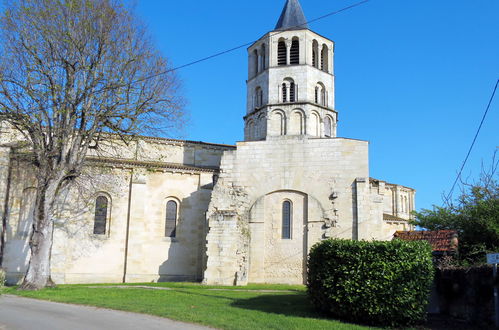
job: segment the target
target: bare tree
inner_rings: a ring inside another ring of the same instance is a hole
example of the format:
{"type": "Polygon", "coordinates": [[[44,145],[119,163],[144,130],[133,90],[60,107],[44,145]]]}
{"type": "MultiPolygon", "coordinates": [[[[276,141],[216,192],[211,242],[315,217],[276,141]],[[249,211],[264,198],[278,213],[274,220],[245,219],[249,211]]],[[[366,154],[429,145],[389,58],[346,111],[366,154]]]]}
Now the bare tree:
{"type": "Polygon", "coordinates": [[[125,137],[153,129],[167,130],[177,128],[183,119],[183,102],[178,92],[179,82],[169,68],[168,62],[154,47],[144,27],[119,0],[4,0],[4,8],[0,23],[0,120],[8,123],[21,133],[31,145],[37,180],[33,229],[30,239],[31,259],[21,289],[39,289],[51,284],[50,275],[50,258],[53,230],[54,204],[59,193],[80,175],[88,149],[97,147],[100,140],[115,134],[125,137]]]}

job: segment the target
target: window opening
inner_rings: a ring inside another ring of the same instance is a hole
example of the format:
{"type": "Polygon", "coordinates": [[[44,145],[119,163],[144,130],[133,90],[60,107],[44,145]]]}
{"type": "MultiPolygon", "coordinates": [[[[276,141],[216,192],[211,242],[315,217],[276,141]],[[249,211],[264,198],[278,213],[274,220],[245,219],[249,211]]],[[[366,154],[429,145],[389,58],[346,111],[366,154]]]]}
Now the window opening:
{"type": "Polygon", "coordinates": [[[253,68],[254,75],[255,77],[258,73],[258,54],[257,50],[254,50],[253,55],[253,60],[254,70],[253,68]]]}
{"type": "Polygon", "coordinates": [[[291,65],[295,65],[299,64],[299,40],[296,39],[292,41],[292,43],[290,51],[290,63],[291,65]]]}
{"type": "Polygon", "coordinates": [[[261,60],[262,62],[261,67],[261,71],[264,71],[266,68],[266,51],[265,44],[263,44],[261,50],[261,60]]]}
{"type": "Polygon", "coordinates": [[[284,201],[282,205],[282,238],[285,239],[291,239],[291,208],[291,202],[289,201],[284,201]]]}
{"type": "Polygon", "coordinates": [[[295,96],[295,84],[296,83],[292,82],[290,84],[290,102],[294,102],[296,101],[295,96]]]}
{"type": "Polygon", "coordinates": [[[167,202],[166,209],[165,233],[165,237],[176,237],[176,231],[177,213],[177,209],[178,207],[176,202],[172,200],[171,200],[167,202]]]}
{"type": "Polygon", "coordinates": [[[106,233],[107,221],[108,199],[104,196],[98,196],[96,199],[95,207],[94,226],[93,233],[97,235],[105,235],[106,233]]]}
{"type": "Polygon", "coordinates": [[[328,49],[326,45],[323,45],[323,47],[321,53],[321,70],[328,72],[328,49]]]}
{"type": "Polygon", "coordinates": [[[287,53],[286,46],[284,41],[280,41],[278,44],[278,64],[279,66],[283,66],[287,64],[287,53]]]}
{"type": "Polygon", "coordinates": [[[332,135],[332,125],[330,117],[327,116],[325,119],[325,133],[324,133],[326,137],[331,137],[332,135]]]}

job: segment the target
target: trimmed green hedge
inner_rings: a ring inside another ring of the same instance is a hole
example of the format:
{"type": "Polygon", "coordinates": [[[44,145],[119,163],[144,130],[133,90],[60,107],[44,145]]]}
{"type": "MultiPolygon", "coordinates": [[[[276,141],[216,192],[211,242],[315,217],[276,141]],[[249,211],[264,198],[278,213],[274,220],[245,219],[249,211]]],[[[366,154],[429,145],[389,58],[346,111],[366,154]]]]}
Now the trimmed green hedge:
{"type": "Polygon", "coordinates": [[[398,240],[386,242],[375,241],[371,242],[333,239],[320,242],[313,246],[310,253],[308,263],[308,295],[317,309],[334,317],[349,321],[378,325],[389,325],[393,326],[413,324],[424,321],[426,317],[426,308],[434,275],[430,245],[426,241],[409,242],[398,240]]]}

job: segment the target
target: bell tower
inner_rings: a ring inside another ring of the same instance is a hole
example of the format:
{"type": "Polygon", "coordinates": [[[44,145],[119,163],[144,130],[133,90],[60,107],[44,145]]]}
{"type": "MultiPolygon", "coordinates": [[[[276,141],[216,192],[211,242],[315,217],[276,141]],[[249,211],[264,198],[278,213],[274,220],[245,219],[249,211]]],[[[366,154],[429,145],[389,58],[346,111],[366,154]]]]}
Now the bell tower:
{"type": "Polygon", "coordinates": [[[334,82],[334,42],[310,30],[302,9],[298,0],[287,0],[275,29],[265,35],[248,48],[247,112],[245,118],[245,141],[254,141],[279,138],[286,136],[306,136],[312,138],[336,138],[337,114],[335,107],[334,82]]]}

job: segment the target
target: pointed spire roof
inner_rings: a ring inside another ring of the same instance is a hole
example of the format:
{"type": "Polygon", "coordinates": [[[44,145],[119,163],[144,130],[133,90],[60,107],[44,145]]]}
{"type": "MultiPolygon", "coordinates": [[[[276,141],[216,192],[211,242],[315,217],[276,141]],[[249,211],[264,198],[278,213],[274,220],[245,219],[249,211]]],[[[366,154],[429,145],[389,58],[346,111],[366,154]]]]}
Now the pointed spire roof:
{"type": "Polygon", "coordinates": [[[298,0],[287,0],[275,29],[276,30],[285,30],[294,28],[295,29],[309,29],[308,24],[300,4],[298,0]]]}

